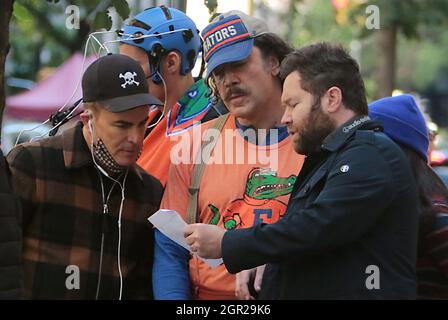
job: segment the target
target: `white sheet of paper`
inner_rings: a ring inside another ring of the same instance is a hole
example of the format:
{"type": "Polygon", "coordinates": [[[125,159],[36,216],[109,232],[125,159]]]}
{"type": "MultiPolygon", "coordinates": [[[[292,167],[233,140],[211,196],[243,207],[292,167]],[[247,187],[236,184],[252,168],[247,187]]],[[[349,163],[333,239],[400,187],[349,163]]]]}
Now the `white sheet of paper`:
{"type": "MultiPolygon", "coordinates": [[[[148,219],[156,228],[166,236],[189,251],[191,252],[187,243],[184,237],[184,228],[187,224],[175,210],[160,209],[150,217],[148,219]]],[[[210,267],[214,268],[218,266],[223,263],[223,259],[205,259],[198,256],[202,260],[210,266],[210,267]]],[[[197,256],[195,253],[192,254],[197,256]]]]}

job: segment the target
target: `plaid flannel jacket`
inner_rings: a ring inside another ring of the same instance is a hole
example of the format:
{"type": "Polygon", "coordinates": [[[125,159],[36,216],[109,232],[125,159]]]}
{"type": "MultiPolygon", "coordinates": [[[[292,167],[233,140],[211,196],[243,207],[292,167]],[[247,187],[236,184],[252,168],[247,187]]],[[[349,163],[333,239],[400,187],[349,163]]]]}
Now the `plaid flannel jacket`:
{"type": "MultiPolygon", "coordinates": [[[[119,298],[120,284],[118,264],[118,216],[121,199],[121,188],[103,175],[103,180],[106,197],[113,186],[108,203],[108,213],[103,212],[103,200],[99,173],[93,164],[91,154],[82,134],[82,123],[78,122],[75,126],[66,130],[61,135],[17,146],[7,157],[12,175],[13,188],[23,203],[23,217],[22,222],[24,239],[23,258],[24,266],[25,298],[34,299],[95,299],[99,285],[99,299],[115,299],[119,298]],[[101,244],[103,236],[102,272],[100,277],[101,244]]],[[[159,181],[146,173],[140,167],[136,166],[129,171],[125,186],[125,200],[122,214],[120,263],[123,279],[123,299],[152,298],[151,271],[153,252],[153,238],[152,227],[146,219],[158,209],[163,190],[159,181]]]]}

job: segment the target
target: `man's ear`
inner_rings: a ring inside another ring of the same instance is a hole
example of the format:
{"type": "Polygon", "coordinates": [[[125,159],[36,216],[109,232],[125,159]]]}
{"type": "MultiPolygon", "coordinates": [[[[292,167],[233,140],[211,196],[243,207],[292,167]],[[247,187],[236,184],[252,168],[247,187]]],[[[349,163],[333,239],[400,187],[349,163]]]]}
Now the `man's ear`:
{"type": "Polygon", "coordinates": [[[273,77],[277,77],[279,73],[280,64],[279,60],[275,57],[274,56],[270,56],[268,62],[269,60],[269,67],[271,74],[273,77]]]}
{"type": "Polygon", "coordinates": [[[93,118],[92,113],[90,110],[84,110],[84,112],[80,114],[80,118],[84,126],[86,126],[88,125],[88,121],[93,118]]]}
{"type": "Polygon", "coordinates": [[[335,86],[329,88],[326,92],[324,96],[325,100],[325,106],[324,106],[328,113],[333,113],[339,110],[342,104],[342,92],[340,88],[335,86]]]}
{"type": "Polygon", "coordinates": [[[178,74],[180,73],[181,63],[181,57],[179,53],[175,51],[171,51],[163,58],[164,62],[164,67],[167,73],[170,74],[178,74]]]}

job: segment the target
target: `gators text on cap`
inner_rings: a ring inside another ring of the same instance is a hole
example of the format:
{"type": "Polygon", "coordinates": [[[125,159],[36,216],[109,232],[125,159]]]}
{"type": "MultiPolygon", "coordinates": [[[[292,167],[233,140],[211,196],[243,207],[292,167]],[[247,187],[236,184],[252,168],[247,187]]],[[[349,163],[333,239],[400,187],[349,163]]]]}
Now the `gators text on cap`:
{"type": "Polygon", "coordinates": [[[215,68],[225,63],[241,61],[247,58],[251,54],[253,45],[253,38],[269,31],[267,25],[261,20],[247,15],[240,11],[233,10],[216,17],[211,24],[206,27],[202,32],[202,36],[204,40],[203,48],[205,61],[207,62],[207,69],[206,78],[209,77],[215,68]]]}

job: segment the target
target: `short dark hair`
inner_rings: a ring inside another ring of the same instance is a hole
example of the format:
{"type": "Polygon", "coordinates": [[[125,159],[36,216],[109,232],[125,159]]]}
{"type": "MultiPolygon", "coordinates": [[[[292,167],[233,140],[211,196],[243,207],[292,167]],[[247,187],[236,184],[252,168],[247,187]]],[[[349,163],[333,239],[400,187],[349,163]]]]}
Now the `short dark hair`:
{"type": "Polygon", "coordinates": [[[260,49],[262,56],[266,59],[270,57],[274,57],[281,63],[287,55],[293,51],[293,49],[287,42],[277,35],[273,33],[266,33],[254,38],[254,45],[260,49]]]}
{"type": "MultiPolygon", "coordinates": [[[[266,59],[270,57],[274,57],[281,63],[286,56],[294,50],[287,42],[277,35],[273,33],[264,33],[254,38],[254,46],[260,49],[263,58],[266,59]]],[[[215,99],[219,98],[219,94],[213,79],[213,76],[210,76],[208,80],[208,84],[211,89],[213,95],[215,99]]],[[[279,74],[278,79],[281,85],[283,80],[282,80],[279,74]]]]}
{"type": "Polygon", "coordinates": [[[342,101],[346,108],[353,110],[358,115],[368,115],[368,107],[365,92],[365,88],[363,80],[360,73],[358,64],[346,51],[342,46],[325,43],[318,43],[306,46],[291,53],[283,60],[280,69],[280,76],[283,81],[291,72],[298,71],[301,77],[301,85],[302,89],[309,92],[318,100],[330,87],[335,86],[341,90],[342,94],[342,101]]]}

